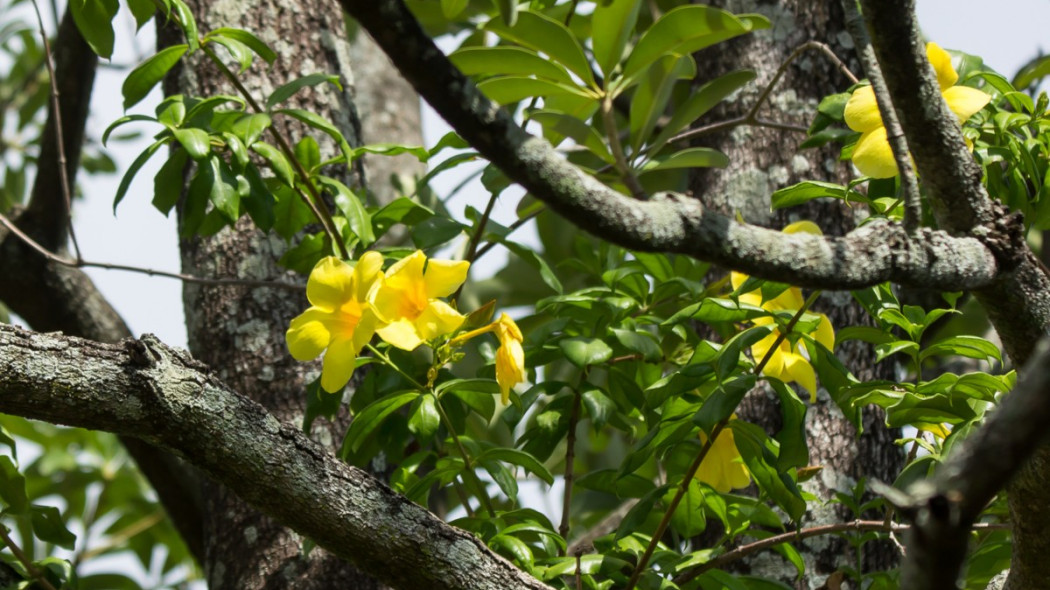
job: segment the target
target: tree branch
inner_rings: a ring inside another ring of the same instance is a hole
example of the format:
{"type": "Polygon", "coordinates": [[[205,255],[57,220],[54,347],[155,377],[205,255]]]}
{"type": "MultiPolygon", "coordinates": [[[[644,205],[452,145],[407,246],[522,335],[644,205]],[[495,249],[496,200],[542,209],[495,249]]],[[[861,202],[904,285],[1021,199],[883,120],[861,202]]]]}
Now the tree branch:
{"type": "Polygon", "coordinates": [[[548,143],[523,131],[506,112],[492,103],[454,67],[419,26],[401,0],[342,0],[343,7],[363,25],[417,90],[456,131],[508,175],[563,216],[597,236],[636,250],[680,253],[730,267],[752,275],[808,287],[831,289],[857,288],[885,281],[951,290],[969,289],[988,284],[998,269],[991,252],[978,242],[927,231],[910,238],[899,226],[875,222],[840,239],[798,234],[788,235],[742,223],[706,209],[695,199],[665,193],[643,203],[619,194],[565,161],[548,143]]]}
{"type": "Polygon", "coordinates": [[[0,326],[0,412],[137,437],[179,454],[250,503],[364,571],[396,587],[444,589],[548,589],[489,550],[479,538],[444,523],[423,508],[398,495],[365,472],[340,461],[307,438],[297,426],[280,423],[262,407],[232,391],[185,353],[167,347],[151,336],[117,345],[102,344],[60,335],[31,333],[12,326],[0,326]]]}

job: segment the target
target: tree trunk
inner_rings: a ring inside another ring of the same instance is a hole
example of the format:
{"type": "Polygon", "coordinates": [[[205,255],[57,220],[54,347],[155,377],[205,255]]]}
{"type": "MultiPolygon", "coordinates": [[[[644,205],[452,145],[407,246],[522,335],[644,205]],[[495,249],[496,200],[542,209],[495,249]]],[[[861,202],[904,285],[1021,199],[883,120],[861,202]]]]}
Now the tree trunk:
{"type": "MultiPolygon", "coordinates": [[[[193,356],[213,368],[225,382],[261,404],[283,421],[301,425],[306,405],[305,386],[319,374],[320,363],[297,363],[287,353],[283,334],[290,320],[309,306],[301,292],[276,289],[201,286],[188,284],[183,288],[189,346],[193,356]]],[[[189,2],[202,32],[224,25],[251,30],[279,54],[273,66],[265,70],[257,66],[239,78],[260,103],[274,88],[300,76],[316,72],[340,75],[343,90],[327,84],[299,91],[288,103],[290,107],[308,109],[333,122],[352,145],[360,145],[360,125],[352,96],[354,80],[345,26],[339,4],[322,0],[295,1],[271,0],[263,2],[189,2]]],[[[319,548],[307,553],[301,537],[253,509],[224,487],[210,482],[204,488],[206,511],[206,559],[203,565],[210,588],[377,588],[379,584],[319,548]]],[[[244,219],[212,237],[184,239],[181,243],[183,272],[214,278],[289,279],[288,272],[276,263],[288,245],[277,237],[265,235],[244,219]]],[[[237,93],[211,63],[199,58],[169,77],[167,91],[193,94],[237,93]]],[[[346,424],[345,415],[332,423],[320,418],[313,425],[311,437],[333,453],[338,450],[346,424]]],[[[277,117],[273,125],[296,142],[309,132],[293,119],[277,117]]],[[[321,146],[322,159],[338,154],[336,146],[325,136],[309,130],[321,146]]],[[[359,164],[353,171],[343,172],[343,182],[359,189],[363,180],[359,164]]],[[[410,103],[403,108],[411,110],[419,107],[410,103]]]]}
{"type": "MultiPolygon", "coordinates": [[[[836,148],[799,151],[804,132],[756,126],[739,126],[727,131],[699,137],[695,144],[721,149],[731,159],[727,169],[699,169],[691,185],[693,194],[707,205],[730,214],[740,213],[748,222],[777,227],[802,219],[814,220],[826,235],[843,235],[857,225],[854,210],[839,201],[813,201],[802,207],[770,212],[770,193],[805,179],[844,183],[850,178],[849,162],[838,162],[836,148]]],[[[759,12],[770,19],[773,27],[702,50],[696,56],[704,82],[733,70],[752,69],[758,73],[758,78],[741,92],[736,100],[726,101],[697,125],[744,116],[792,53],[808,40],[824,43],[856,73],[860,70],[839,4],[787,0],[779,1],[725,0],[711,3],[738,13],[759,12]]],[[[904,455],[894,443],[900,432],[885,428],[882,413],[865,409],[861,436],[822,389],[816,402],[807,409],[810,464],[823,469],[801,487],[827,501],[836,492],[849,492],[862,476],[886,482],[893,482],[904,464],[904,455]]],[[[810,48],[790,63],[757,116],[763,120],[808,127],[822,97],[845,90],[850,82],[826,56],[810,48]]],[[[807,588],[815,588],[843,566],[857,567],[855,552],[840,538],[818,538],[801,544],[807,563],[807,588]]],[[[835,349],[839,358],[861,380],[894,378],[890,363],[875,366],[872,347],[859,342],[847,342],[835,349]]],[[[845,292],[828,292],[819,299],[815,308],[827,314],[835,327],[870,324],[866,312],[845,292]]],[[[779,428],[780,413],[774,396],[757,391],[743,400],[738,415],[774,431],[779,428]]],[[[889,542],[868,543],[862,566],[865,570],[893,567],[900,555],[889,542]]],[[[856,517],[839,504],[811,510],[803,526],[840,522],[856,517]]],[[[786,563],[779,578],[789,583],[796,573],[786,563]]]]}

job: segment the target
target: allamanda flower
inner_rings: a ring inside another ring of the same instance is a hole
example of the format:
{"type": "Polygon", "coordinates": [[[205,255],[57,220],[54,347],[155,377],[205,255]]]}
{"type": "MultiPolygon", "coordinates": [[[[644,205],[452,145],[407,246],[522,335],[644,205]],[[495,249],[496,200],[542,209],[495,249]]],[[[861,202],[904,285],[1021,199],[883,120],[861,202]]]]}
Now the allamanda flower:
{"type": "Polygon", "coordinates": [[[353,267],[335,257],[324,257],[312,270],[307,283],[307,297],[312,306],[292,320],[286,334],[287,345],[292,357],[301,361],[314,359],[327,349],[322,365],[321,386],[325,391],[333,393],[342,390],[348,382],[355,367],[356,356],[372,337],[378,324],[377,318],[368,303],[369,295],[382,276],[383,256],[376,252],[367,252],[353,267]]]}
{"type": "Polygon", "coordinates": [[[454,332],[464,322],[464,316],[438,298],[450,295],[466,280],[469,262],[464,261],[428,260],[422,251],[418,251],[399,261],[389,268],[382,283],[370,298],[379,317],[385,324],[375,330],[381,338],[392,345],[405,350],[413,350],[424,342],[454,332]]]}
{"type": "MultiPolygon", "coordinates": [[[[750,475],[736,446],[734,436],[731,428],[725,427],[717,436],[708,453],[704,458],[694,477],[700,481],[706,483],[720,493],[726,493],[733,489],[746,488],[750,483],[750,475]]],[[[708,437],[701,431],[700,436],[702,442],[706,442],[708,437]]]]}
{"type": "Polygon", "coordinates": [[[501,313],[499,319],[484,327],[460,335],[452,340],[452,344],[460,344],[476,336],[493,331],[501,344],[496,353],[496,378],[501,390],[501,399],[503,404],[508,404],[510,391],[514,386],[526,380],[523,347],[522,349],[523,335],[516,323],[505,313],[501,313]]]}
{"type": "MultiPolygon", "coordinates": [[[[872,86],[865,86],[854,91],[845,108],[845,121],[851,129],[862,133],[853,153],[852,160],[861,173],[874,178],[889,178],[897,175],[898,171],[881,117],[872,86]]],[[[951,63],[950,55],[933,42],[927,44],[927,56],[935,71],[942,95],[951,110],[962,124],[987,104],[991,97],[982,91],[967,86],[953,86],[959,78],[951,63]]]]}
{"type": "MultiPolygon", "coordinates": [[[[810,393],[811,403],[816,401],[816,375],[807,358],[800,354],[801,342],[792,343],[789,338],[782,339],[774,351],[773,347],[779,335],[779,329],[774,329],[769,335],[752,346],[751,353],[757,363],[773,350],[768,362],[763,368],[762,374],[776,378],[786,383],[797,382],[810,393]]],[[[802,308],[805,301],[799,288],[791,287],[770,300],[764,302],[760,289],[739,296],[739,301],[760,307],[770,312],[783,311],[794,312],[802,308]]],[[[834,330],[826,315],[818,313],[819,323],[811,335],[815,340],[830,350],[834,348],[834,330]]],[[[801,232],[821,235],[820,229],[812,222],[802,221],[784,227],[783,233],[794,233],[801,232]]],[[[745,274],[733,272],[730,278],[734,289],[738,288],[749,278],[745,274]]],[[[752,321],[757,326],[773,324],[775,320],[771,317],[760,317],[752,321]]]]}

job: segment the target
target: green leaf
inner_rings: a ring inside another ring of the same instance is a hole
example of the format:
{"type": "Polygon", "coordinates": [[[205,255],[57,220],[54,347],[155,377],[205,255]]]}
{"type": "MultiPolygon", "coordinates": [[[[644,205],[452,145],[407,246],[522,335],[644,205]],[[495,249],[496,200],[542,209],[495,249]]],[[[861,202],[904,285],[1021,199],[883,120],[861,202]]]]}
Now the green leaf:
{"type": "Polygon", "coordinates": [[[768,311],[756,306],[727,299],[715,298],[707,298],[702,301],[688,306],[682,309],[663,322],[661,325],[668,326],[687,320],[694,320],[706,323],[725,322],[741,322],[768,315],[768,311]]]}
{"type": "Polygon", "coordinates": [[[316,140],[310,136],[305,136],[296,144],[293,151],[296,158],[305,170],[310,171],[319,166],[321,162],[320,149],[316,140]]]}
{"type": "Polygon", "coordinates": [[[756,78],[756,72],[748,70],[742,70],[728,73],[716,79],[706,83],[693,92],[683,104],[675,109],[669,121],[651,142],[650,153],[658,153],[668,141],[691,123],[708,112],[712,108],[731,94],[756,78]]]}
{"type": "Polygon", "coordinates": [[[578,367],[583,368],[591,365],[604,363],[612,357],[613,349],[601,339],[593,338],[576,337],[562,340],[558,343],[560,348],[568,360],[578,367]]]}
{"type": "Polygon", "coordinates": [[[530,248],[509,240],[501,240],[500,243],[502,244],[530,266],[538,271],[544,283],[554,291],[559,294],[563,292],[564,288],[545,258],[537,253],[534,249],[530,248]]]}
{"type": "Polygon", "coordinates": [[[365,248],[375,242],[376,238],[373,231],[371,218],[360,199],[353,192],[350,188],[336,179],[325,176],[318,176],[317,180],[324,186],[332,190],[336,206],[346,218],[351,230],[361,242],[365,248]]]}
{"type": "Polygon", "coordinates": [[[315,234],[307,235],[301,238],[298,243],[287,250],[278,261],[280,265],[303,275],[307,275],[325,255],[329,253],[326,243],[326,236],[323,231],[315,234]]]}
{"type": "Polygon", "coordinates": [[[581,400],[586,411],[591,420],[593,426],[596,431],[600,431],[616,413],[618,408],[615,402],[600,390],[595,388],[585,390],[581,395],[581,400]]]}
{"type": "Polygon", "coordinates": [[[666,56],[653,63],[641,77],[641,81],[632,96],[629,117],[629,135],[633,151],[637,152],[642,145],[647,142],[659,119],[665,114],[672,92],[679,80],[690,79],[696,77],[696,65],[691,56],[682,57],[666,56]]]}
{"type": "Polygon", "coordinates": [[[441,0],[441,11],[443,16],[448,20],[452,20],[459,16],[467,7],[469,3],[469,0],[441,0]]]}
{"type": "Polygon", "coordinates": [[[657,502],[670,487],[668,483],[654,489],[643,497],[630,509],[618,528],[614,539],[619,540],[639,530],[646,520],[657,502]]]}
{"type": "Polygon", "coordinates": [[[863,195],[844,186],[832,183],[817,181],[806,181],[774,191],[771,198],[772,209],[776,210],[798,205],[814,199],[828,197],[848,201],[866,202],[867,198],[863,195]]]}
{"type": "Polygon", "coordinates": [[[25,477],[21,474],[11,458],[5,455],[0,455],[0,498],[6,505],[9,513],[18,514],[26,514],[29,504],[25,488],[26,484],[25,477]]]}
{"type": "Polygon", "coordinates": [[[428,249],[449,242],[462,234],[467,229],[465,225],[445,216],[434,216],[416,225],[413,229],[411,236],[414,245],[420,249],[428,249]]]}
{"type": "Polygon", "coordinates": [[[486,450],[478,456],[478,460],[491,460],[504,462],[519,466],[542,480],[549,485],[553,485],[554,477],[544,465],[532,455],[526,452],[521,450],[503,447],[494,447],[486,450]]]}
{"type": "Polygon", "coordinates": [[[503,493],[512,501],[516,501],[518,493],[518,486],[517,481],[511,469],[502,463],[497,461],[485,460],[476,461],[487,471],[503,493]]]}
{"type": "Polygon", "coordinates": [[[465,74],[472,76],[514,75],[527,77],[531,76],[571,85],[575,84],[571,76],[564,67],[541,57],[534,51],[519,47],[499,46],[497,47],[468,47],[462,48],[449,55],[449,59],[465,74]]]}
{"type": "Polygon", "coordinates": [[[123,108],[127,110],[145,98],[149,93],[188,50],[188,45],[182,44],[167,47],[146,60],[129,73],[122,86],[122,94],[124,98],[123,108]]]}
{"type": "Polygon", "coordinates": [[[346,457],[351,453],[356,453],[365,440],[382,422],[388,415],[422,395],[418,392],[410,391],[382,398],[371,403],[355,416],[353,421],[345,436],[339,457],[346,457]]]}
{"type": "Polygon", "coordinates": [[[729,164],[729,158],[719,151],[711,148],[696,147],[698,148],[688,148],[674,153],[668,156],[660,156],[652,159],[645,163],[639,171],[639,175],[660,170],[684,168],[694,168],[709,167],[724,168],[729,164]]]}
{"type": "Polygon", "coordinates": [[[436,404],[436,398],[431,394],[426,394],[419,397],[418,403],[414,404],[414,408],[410,412],[408,424],[409,430],[421,440],[428,440],[437,432],[441,420],[436,404]]]}
{"type": "Polygon", "coordinates": [[[140,30],[144,25],[152,19],[157,9],[152,0],[128,0],[127,3],[130,11],[134,17],[136,22],[136,30],[140,30]]]}
{"type": "Polygon", "coordinates": [[[138,121],[158,122],[156,118],[146,115],[134,114],[132,115],[126,115],[118,119],[108,126],[102,136],[102,143],[104,147],[106,145],[111,134],[114,131],[119,127],[127,123],[138,121]]]}
{"type": "Polygon", "coordinates": [[[663,14],[645,33],[634,48],[624,67],[623,76],[625,87],[632,84],[634,79],[658,59],[666,55],[688,55],[714,44],[750,31],[770,27],[769,21],[763,17],[755,15],[742,15],[738,17],[724,11],[704,5],[679,6],[663,14]]]}
{"type": "Polygon", "coordinates": [[[210,137],[207,131],[197,128],[183,128],[172,130],[173,135],[186,151],[191,158],[198,161],[208,158],[211,153],[210,137]]]}
{"type": "Polygon", "coordinates": [[[761,427],[738,420],[730,421],[729,427],[733,430],[736,446],[756,483],[775,503],[789,515],[792,520],[797,522],[805,513],[807,505],[796,485],[786,474],[780,473],[772,466],[779,462],[772,448],[775,448],[761,427]]]}
{"type": "MultiPolygon", "coordinates": [[[[695,537],[703,532],[706,528],[706,520],[704,494],[699,484],[695,479],[691,479],[687,486],[687,490],[671,518],[671,525],[678,534],[685,538],[695,537]]],[[[670,504],[671,498],[677,491],[677,489],[668,490],[668,496],[664,498],[665,503],[670,504]]]]}
{"type": "Polygon", "coordinates": [[[61,514],[57,508],[51,506],[34,505],[30,506],[30,514],[34,536],[41,540],[64,548],[72,552],[77,537],[67,529],[61,514]]]}
{"type": "Polygon", "coordinates": [[[517,102],[531,97],[545,97],[561,95],[573,95],[585,98],[593,99],[593,97],[573,85],[542,79],[537,79],[524,76],[503,76],[484,80],[476,85],[491,100],[501,105],[517,102]]]}
{"type": "Polygon", "coordinates": [[[263,157],[269,165],[276,178],[284,184],[290,187],[295,186],[295,174],[290,163],[283,153],[273,146],[265,142],[257,141],[251,144],[251,149],[263,157]]]}
{"type": "Polygon", "coordinates": [[[1022,67],[1013,78],[1012,85],[1016,88],[1021,89],[1025,89],[1032,85],[1037,81],[1049,75],[1050,75],[1050,56],[1040,56],[1033,59],[1022,67]]]}
{"type": "Polygon", "coordinates": [[[504,549],[504,555],[509,555],[513,561],[527,569],[530,568],[534,561],[532,551],[529,546],[519,539],[508,535],[499,534],[489,540],[489,545],[498,551],[500,549],[504,549]]]}
{"type": "Polygon", "coordinates": [[[268,114],[262,113],[247,115],[239,119],[233,126],[233,132],[241,138],[247,147],[252,148],[265,131],[272,123],[272,119],[268,114]]]}
{"type": "Polygon", "coordinates": [[[354,154],[349,144],[339,129],[323,117],[314,113],[300,109],[280,109],[273,112],[285,114],[297,119],[302,122],[311,127],[319,130],[327,134],[336,142],[348,163],[354,159],[354,154]]]}
{"type": "Polygon", "coordinates": [[[238,74],[242,74],[250,68],[253,60],[253,53],[248,46],[236,40],[219,35],[207,35],[204,39],[204,43],[211,42],[216,43],[224,47],[229,53],[232,58],[238,63],[239,67],[238,74]]]}
{"type": "Polygon", "coordinates": [[[320,415],[330,420],[335,417],[341,405],[343,397],[342,392],[336,393],[329,393],[320,388],[320,375],[306,386],[306,407],[303,420],[303,432],[309,436],[313,421],[320,415]]]}
{"type": "Polygon", "coordinates": [[[200,165],[204,174],[204,181],[211,183],[209,194],[209,200],[214,206],[231,224],[239,218],[239,205],[240,197],[238,191],[238,184],[236,179],[225,162],[219,156],[214,155],[208,158],[208,162],[200,165]]]}
{"type": "Polygon", "coordinates": [[[518,12],[517,22],[511,26],[493,19],[485,27],[503,38],[538,52],[546,54],[554,61],[563,65],[578,76],[587,84],[593,86],[595,82],[589,63],[575,35],[563,24],[547,16],[530,11],[518,12]]]}
{"type": "Polygon", "coordinates": [[[114,44],[114,33],[112,25],[112,21],[119,9],[119,0],[71,0],[68,5],[78,29],[84,39],[96,54],[105,59],[109,59],[112,55],[114,44]]]}
{"type": "Polygon", "coordinates": [[[771,378],[769,382],[780,401],[782,421],[782,427],[775,437],[780,446],[776,468],[782,472],[793,467],[801,467],[809,464],[809,454],[806,436],[805,424],[806,406],[796,393],[782,382],[771,378]]]}
{"type": "Polygon", "coordinates": [[[494,0],[496,6],[499,11],[505,25],[512,28],[517,22],[518,8],[518,0],[494,0]]]}
{"type": "Polygon", "coordinates": [[[151,204],[166,216],[175,206],[183,190],[185,170],[187,159],[186,150],[175,148],[171,153],[168,159],[154,177],[154,196],[151,204]]]}
{"type": "Polygon", "coordinates": [[[207,37],[211,37],[220,36],[235,40],[248,47],[257,55],[263,59],[268,65],[272,65],[276,59],[277,55],[268,45],[246,30],[226,27],[221,27],[210,32],[207,37]]]}
{"type": "Polygon", "coordinates": [[[296,79],[281,86],[274,90],[266,100],[266,108],[269,112],[275,106],[283,102],[295,94],[304,87],[311,87],[326,82],[333,84],[340,90],[343,90],[338,75],[330,75],[319,73],[314,73],[296,79]]]}
{"type": "Polygon", "coordinates": [[[663,358],[663,352],[656,336],[648,332],[637,330],[633,330],[614,328],[612,330],[614,336],[620,344],[629,350],[635,353],[641,354],[644,360],[648,362],[657,362],[663,358]]]}
{"type": "Polygon", "coordinates": [[[530,113],[529,119],[538,123],[543,126],[545,134],[553,132],[572,139],[576,143],[583,146],[607,163],[612,163],[614,159],[600,134],[595,128],[576,117],[561,113],[540,110],[530,113]]]}
{"type": "Polygon", "coordinates": [[[195,51],[199,49],[200,43],[198,28],[191,9],[189,7],[184,0],[170,0],[172,12],[175,14],[177,23],[183,31],[191,51],[195,51]]]}
{"type": "Polygon", "coordinates": [[[749,373],[721,382],[703,404],[693,417],[693,422],[699,426],[706,432],[710,433],[716,424],[729,418],[736,410],[742,399],[757,383],[757,376],[749,373]]]}
{"type": "Polygon", "coordinates": [[[953,355],[982,360],[993,359],[1001,363],[1002,361],[1001,353],[998,347],[985,339],[976,336],[962,335],[944,339],[929,346],[919,354],[920,361],[933,356],[949,356],[953,355]]]}
{"type": "Polygon", "coordinates": [[[411,227],[433,216],[434,212],[428,208],[406,197],[399,197],[372,215],[372,224],[374,233],[377,238],[385,233],[389,228],[398,222],[411,227]]]}
{"type": "Polygon", "coordinates": [[[114,200],[113,209],[115,214],[118,204],[122,201],[130,186],[132,181],[139,170],[152,156],[159,148],[167,143],[167,139],[162,139],[155,142],[148,147],[134,160],[122,178],[117,190],[114,200]]]}
{"type": "Polygon", "coordinates": [[[604,77],[608,80],[622,58],[627,42],[634,30],[642,0],[616,0],[597,3],[592,16],[592,41],[594,56],[604,77]]]}
{"type": "Polygon", "coordinates": [[[275,215],[274,211],[275,201],[274,195],[267,187],[257,168],[254,164],[250,164],[244,168],[243,175],[248,184],[249,189],[248,194],[241,196],[241,204],[259,229],[266,232],[273,228],[275,223],[275,215]]]}

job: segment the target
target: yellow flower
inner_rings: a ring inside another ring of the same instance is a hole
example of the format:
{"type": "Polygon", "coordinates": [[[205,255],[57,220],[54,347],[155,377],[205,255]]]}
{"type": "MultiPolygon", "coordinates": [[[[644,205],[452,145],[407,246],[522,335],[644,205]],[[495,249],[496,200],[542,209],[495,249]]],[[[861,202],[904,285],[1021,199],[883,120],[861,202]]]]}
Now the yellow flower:
{"type": "Polygon", "coordinates": [[[525,375],[524,354],[522,346],[523,337],[521,331],[515,323],[506,313],[502,313],[499,319],[493,324],[500,346],[496,353],[496,378],[501,390],[501,399],[503,404],[509,403],[509,391],[517,384],[525,381],[525,375]]]}
{"type": "MultiPolygon", "coordinates": [[[[789,338],[784,338],[773,352],[767,364],[763,367],[762,374],[776,378],[786,383],[797,382],[810,393],[810,402],[816,402],[816,375],[810,363],[800,352],[801,342],[792,344],[789,338]]],[[[769,301],[763,300],[760,290],[753,291],[739,296],[740,302],[760,307],[771,312],[784,311],[795,312],[803,307],[804,301],[800,288],[790,287],[769,301]]],[[[825,314],[817,314],[821,319],[811,336],[818,342],[830,350],[834,348],[834,329],[825,314]]],[[[757,363],[770,352],[780,332],[776,327],[769,335],[752,346],[751,353],[757,363]]],[[[794,233],[801,232],[820,235],[820,229],[812,222],[802,221],[784,227],[783,233],[794,233]]],[[[749,278],[745,274],[733,272],[730,277],[734,289],[738,288],[749,278]]],[[[774,324],[775,320],[771,317],[761,317],[752,321],[757,326],[774,324]]]]}
{"type": "Polygon", "coordinates": [[[501,390],[501,399],[503,404],[508,404],[510,390],[517,384],[525,381],[526,377],[525,373],[524,354],[522,346],[523,335],[516,323],[505,313],[501,313],[500,318],[488,325],[457,336],[450,342],[454,345],[459,345],[476,336],[493,331],[501,344],[496,353],[496,378],[501,390]]]}
{"type": "MultiPolygon", "coordinates": [[[[874,178],[888,178],[898,175],[898,170],[887,137],[887,133],[881,118],[873,89],[868,85],[854,91],[845,108],[845,121],[851,129],[862,133],[853,153],[852,160],[861,173],[874,178]]],[[[927,44],[927,56],[933,67],[944,99],[961,124],[983,108],[990,100],[991,96],[974,88],[954,85],[959,78],[951,63],[950,55],[933,42],[927,44]]]]}
{"type": "MultiPolygon", "coordinates": [[[[702,482],[706,483],[720,493],[726,493],[733,489],[746,488],[750,483],[750,475],[736,446],[732,430],[726,427],[719,433],[696,473],[695,478],[702,482]]],[[[701,431],[700,435],[701,441],[706,443],[707,439],[706,435],[701,431]]]]}
{"type": "Polygon", "coordinates": [[[377,326],[377,318],[366,301],[381,275],[383,257],[378,252],[368,252],[352,267],[335,257],[325,257],[312,270],[307,283],[307,297],[312,306],[291,321],[286,337],[288,349],[294,358],[301,361],[314,359],[327,349],[322,366],[321,385],[324,390],[332,393],[340,391],[348,382],[355,367],[356,356],[372,337],[377,326]]]}
{"type": "Polygon", "coordinates": [[[436,298],[451,295],[466,279],[469,263],[465,261],[427,260],[423,252],[418,250],[411,255],[399,261],[388,269],[385,279],[370,299],[378,315],[387,324],[375,330],[382,339],[394,346],[406,350],[413,350],[424,342],[452,333],[462,324],[464,317],[449,305],[436,298]]]}

